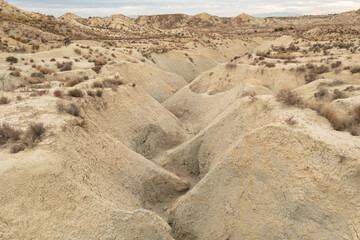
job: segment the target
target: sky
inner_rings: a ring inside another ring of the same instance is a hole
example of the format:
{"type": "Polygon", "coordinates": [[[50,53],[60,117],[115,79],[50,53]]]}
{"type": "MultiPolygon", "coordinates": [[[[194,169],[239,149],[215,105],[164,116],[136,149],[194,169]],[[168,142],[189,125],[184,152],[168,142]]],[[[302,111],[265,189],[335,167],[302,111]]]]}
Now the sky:
{"type": "Polygon", "coordinates": [[[233,17],[242,13],[246,13],[255,16],[293,16],[341,13],[345,11],[356,10],[360,8],[360,0],[273,0],[269,1],[263,0],[169,0],[165,1],[159,0],[85,0],[64,0],[60,1],[50,0],[5,0],[15,6],[25,10],[51,15],[58,17],[68,12],[73,13],[82,17],[97,16],[107,16],[115,14],[123,14],[129,16],[164,14],[182,13],[192,15],[204,12],[223,17],[233,17]]]}

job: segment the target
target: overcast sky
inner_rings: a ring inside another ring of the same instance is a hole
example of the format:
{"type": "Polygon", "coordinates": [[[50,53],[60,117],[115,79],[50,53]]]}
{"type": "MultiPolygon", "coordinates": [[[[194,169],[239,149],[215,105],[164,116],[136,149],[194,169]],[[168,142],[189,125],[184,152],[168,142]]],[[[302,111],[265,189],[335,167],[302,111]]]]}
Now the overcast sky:
{"type": "Polygon", "coordinates": [[[360,8],[360,0],[345,1],[337,0],[274,0],[270,1],[262,0],[172,0],[165,1],[155,0],[82,0],[64,0],[60,1],[50,0],[7,0],[9,3],[26,10],[52,15],[57,17],[65,13],[70,12],[83,17],[94,16],[108,16],[114,14],[122,14],[130,16],[141,15],[147,15],[171,13],[183,13],[192,15],[204,12],[219,16],[235,16],[244,12],[254,16],[287,16],[292,15],[323,14],[338,13],[351,10],[355,10],[360,8]]]}

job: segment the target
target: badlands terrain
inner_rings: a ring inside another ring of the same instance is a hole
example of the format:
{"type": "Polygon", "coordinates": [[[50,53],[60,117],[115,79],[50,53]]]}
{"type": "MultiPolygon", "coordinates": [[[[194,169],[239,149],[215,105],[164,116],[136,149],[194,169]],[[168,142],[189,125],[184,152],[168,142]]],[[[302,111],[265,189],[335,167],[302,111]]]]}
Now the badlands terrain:
{"type": "Polygon", "coordinates": [[[184,14],[143,16],[133,19],[120,15],[85,19],[69,13],[58,18],[24,11],[0,0],[0,239],[130,239],[171,240],[308,239],[360,239],[360,10],[337,15],[278,18],[257,18],[244,14],[231,18],[222,18],[203,13],[192,17],[184,14]]]}

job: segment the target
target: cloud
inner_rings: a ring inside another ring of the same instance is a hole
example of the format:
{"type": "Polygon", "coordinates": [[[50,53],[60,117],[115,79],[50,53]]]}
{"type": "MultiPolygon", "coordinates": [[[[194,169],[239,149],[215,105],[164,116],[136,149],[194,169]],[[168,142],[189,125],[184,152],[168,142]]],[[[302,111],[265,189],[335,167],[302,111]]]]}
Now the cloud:
{"type": "Polygon", "coordinates": [[[360,1],[332,0],[300,0],[296,1],[288,0],[274,0],[270,2],[267,0],[240,0],[236,1],[230,0],[181,0],[170,0],[166,1],[156,0],[128,0],[122,1],[106,0],[102,1],[90,0],[81,0],[75,1],[65,0],[61,1],[47,0],[33,0],[29,1],[23,0],[8,0],[9,3],[26,10],[59,16],[67,12],[71,12],[84,17],[93,16],[106,16],[114,14],[135,15],[147,15],[171,13],[176,13],[195,14],[205,12],[220,16],[235,16],[244,12],[255,15],[269,16],[279,13],[280,15],[285,13],[291,15],[314,14],[339,13],[360,8],[360,1]]]}

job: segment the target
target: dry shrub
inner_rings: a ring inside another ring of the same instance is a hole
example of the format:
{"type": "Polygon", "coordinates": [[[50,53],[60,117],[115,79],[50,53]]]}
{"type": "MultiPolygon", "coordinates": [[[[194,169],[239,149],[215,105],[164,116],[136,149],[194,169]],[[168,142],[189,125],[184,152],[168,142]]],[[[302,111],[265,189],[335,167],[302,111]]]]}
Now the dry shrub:
{"type": "Polygon", "coordinates": [[[39,72],[33,72],[33,74],[32,72],[30,76],[33,78],[39,78],[43,79],[45,77],[43,73],[39,72]]]}
{"type": "Polygon", "coordinates": [[[309,83],[315,81],[317,78],[317,74],[311,73],[309,73],[305,75],[305,79],[306,83],[309,83]]]}
{"type": "Polygon", "coordinates": [[[71,61],[67,61],[69,62],[56,62],[56,65],[59,70],[60,68],[60,71],[68,71],[72,70],[72,68],[73,62],[71,61]]]}
{"type": "Polygon", "coordinates": [[[65,111],[69,114],[74,116],[79,117],[81,112],[79,107],[74,103],[70,103],[65,109],[65,111]]]}
{"type": "Polygon", "coordinates": [[[322,74],[330,71],[329,67],[324,65],[320,65],[322,66],[316,66],[313,70],[314,73],[317,74],[322,74]]]}
{"type": "Polygon", "coordinates": [[[20,75],[21,75],[19,70],[14,70],[16,71],[13,71],[9,74],[12,76],[16,77],[20,77],[20,75]]]}
{"type": "Polygon", "coordinates": [[[102,67],[100,66],[95,66],[91,68],[92,70],[98,74],[100,73],[102,67]]]}
{"type": "Polygon", "coordinates": [[[53,73],[54,71],[50,69],[45,67],[40,66],[36,69],[40,70],[38,71],[45,75],[53,73]]]}
{"type": "Polygon", "coordinates": [[[322,87],[317,91],[319,92],[314,93],[314,97],[318,98],[322,98],[328,95],[329,93],[327,89],[323,87],[322,87]]]}
{"type": "Polygon", "coordinates": [[[25,150],[27,145],[24,143],[20,143],[18,144],[13,144],[15,145],[11,146],[10,151],[10,153],[14,154],[20,152],[20,151],[24,151],[25,150]]]}
{"type": "Polygon", "coordinates": [[[123,81],[118,79],[105,79],[103,82],[104,87],[109,88],[117,87],[118,86],[123,84],[123,81]]]}
{"type": "Polygon", "coordinates": [[[0,145],[2,145],[9,141],[16,141],[20,140],[22,133],[21,131],[16,129],[5,123],[3,123],[1,128],[0,126],[0,145]]]}
{"type": "Polygon", "coordinates": [[[352,74],[359,73],[360,73],[360,66],[355,66],[351,68],[350,71],[352,74]]]}
{"type": "Polygon", "coordinates": [[[87,93],[87,95],[91,97],[95,97],[96,96],[96,92],[92,91],[93,90],[88,90],[87,93]]]}
{"type": "Polygon", "coordinates": [[[330,83],[323,82],[318,85],[318,88],[326,86],[331,87],[342,85],[345,83],[344,81],[340,80],[336,80],[330,83]]]}
{"type": "Polygon", "coordinates": [[[96,91],[96,96],[98,97],[102,97],[103,93],[103,91],[99,89],[96,91]]]}
{"type": "Polygon", "coordinates": [[[331,64],[331,68],[336,68],[342,65],[342,62],[341,61],[337,61],[331,64]]]}
{"type": "Polygon", "coordinates": [[[347,98],[346,94],[343,92],[337,89],[335,89],[333,93],[334,93],[333,98],[333,100],[340,99],[342,99],[347,98]]]}
{"type": "Polygon", "coordinates": [[[78,89],[72,89],[68,91],[68,93],[70,96],[80,98],[84,96],[84,94],[82,90],[78,89]]]}
{"type": "Polygon", "coordinates": [[[42,137],[46,130],[46,129],[43,123],[34,123],[30,124],[26,133],[27,137],[28,137],[34,141],[36,140],[40,140],[42,137]]]}
{"type": "Polygon", "coordinates": [[[74,50],[74,51],[77,55],[81,55],[81,50],[77,48],[75,49],[74,50]]]}
{"type": "Polygon", "coordinates": [[[71,79],[67,81],[65,85],[68,87],[72,87],[84,81],[84,80],[80,78],[75,78],[77,79],[71,79]]]}
{"type": "Polygon", "coordinates": [[[360,105],[357,106],[352,110],[351,115],[353,122],[357,123],[355,124],[360,124],[360,105]]]}
{"type": "Polygon", "coordinates": [[[9,103],[11,102],[9,98],[5,96],[1,96],[0,99],[0,105],[10,104],[9,103]]]}
{"type": "Polygon", "coordinates": [[[301,99],[298,95],[298,94],[294,92],[289,89],[281,89],[277,95],[276,94],[276,99],[280,102],[284,103],[286,105],[300,105],[301,103],[301,99]]]}
{"type": "Polygon", "coordinates": [[[6,58],[6,61],[10,63],[17,63],[18,61],[18,59],[16,57],[10,56],[6,58]]]}
{"type": "Polygon", "coordinates": [[[266,63],[266,65],[265,66],[269,68],[272,68],[276,66],[276,64],[274,63],[266,63]]]}
{"type": "Polygon", "coordinates": [[[233,63],[229,63],[225,65],[226,69],[230,69],[228,70],[232,69],[236,69],[237,68],[237,64],[233,63]]]}
{"type": "Polygon", "coordinates": [[[305,66],[298,66],[296,69],[296,71],[301,73],[302,72],[306,72],[306,70],[305,66]]]}
{"type": "Polygon", "coordinates": [[[43,82],[44,81],[40,78],[34,77],[36,78],[27,78],[26,81],[30,84],[38,84],[43,82]]]}
{"type": "Polygon", "coordinates": [[[337,115],[334,109],[327,105],[325,105],[321,107],[319,113],[328,120],[334,129],[338,131],[344,131],[345,129],[345,121],[339,117],[337,115]]]}
{"type": "Polygon", "coordinates": [[[94,59],[89,62],[94,62],[95,66],[102,66],[107,64],[107,60],[105,58],[101,57],[94,59]]]}
{"type": "Polygon", "coordinates": [[[95,81],[93,84],[93,88],[103,88],[103,83],[99,81],[95,81]]]}
{"type": "Polygon", "coordinates": [[[54,94],[55,97],[61,98],[63,96],[63,92],[60,90],[55,90],[53,94],[54,94]]]}

